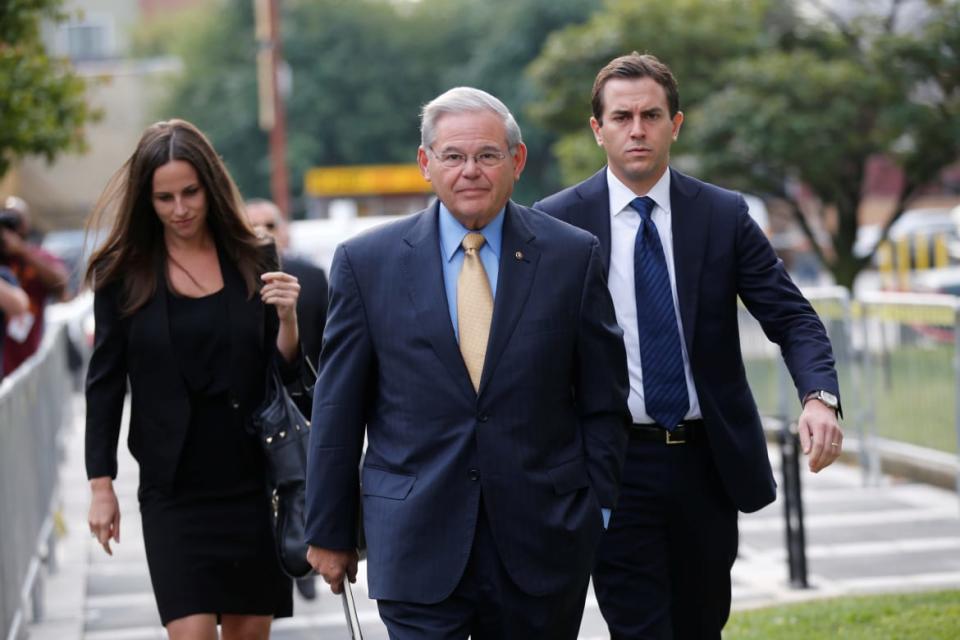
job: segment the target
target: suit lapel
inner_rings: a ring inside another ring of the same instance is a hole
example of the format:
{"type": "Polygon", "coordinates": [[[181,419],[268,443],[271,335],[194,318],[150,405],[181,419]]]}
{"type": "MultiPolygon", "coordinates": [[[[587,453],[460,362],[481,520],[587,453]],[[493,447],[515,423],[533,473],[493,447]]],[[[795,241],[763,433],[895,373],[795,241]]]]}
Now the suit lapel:
{"type": "Polygon", "coordinates": [[[581,199],[580,206],[576,214],[576,219],[569,222],[583,229],[588,231],[597,237],[601,246],[605,272],[609,272],[611,248],[611,215],[609,209],[609,191],[606,175],[606,166],[579,185],[576,190],[581,199]]]}
{"type": "Polygon", "coordinates": [[[177,352],[174,348],[170,329],[168,303],[168,286],[166,278],[166,264],[161,256],[155,261],[158,277],[156,291],[144,307],[133,316],[133,325],[143,340],[139,355],[144,358],[144,366],[149,369],[155,380],[169,380],[171,385],[185,385],[183,370],[177,352]]]}
{"type": "Polygon", "coordinates": [[[511,201],[507,205],[504,221],[497,289],[491,328],[479,391],[482,394],[508,342],[521,315],[530,292],[541,253],[533,243],[535,237],[526,219],[527,213],[511,201]]]}
{"type": "Polygon", "coordinates": [[[701,188],[686,176],[671,169],[671,207],[675,268],[678,298],[684,333],[685,343],[689,353],[693,347],[693,340],[699,295],[699,284],[706,244],[709,233],[709,204],[698,197],[701,188]]]}
{"type": "Polygon", "coordinates": [[[151,357],[156,358],[162,354],[165,362],[170,365],[172,369],[179,371],[180,363],[174,350],[170,331],[167,299],[168,293],[165,266],[163,262],[159,261],[157,288],[154,294],[141,311],[137,313],[137,321],[142,323],[143,333],[152,337],[151,342],[156,345],[156,352],[151,354],[151,357]]]}
{"type": "Polygon", "coordinates": [[[418,214],[413,227],[404,238],[405,245],[401,261],[402,268],[409,295],[418,319],[419,327],[427,337],[439,357],[463,392],[472,398],[476,396],[454,334],[450,318],[443,278],[439,241],[438,220],[439,202],[418,214]]]}

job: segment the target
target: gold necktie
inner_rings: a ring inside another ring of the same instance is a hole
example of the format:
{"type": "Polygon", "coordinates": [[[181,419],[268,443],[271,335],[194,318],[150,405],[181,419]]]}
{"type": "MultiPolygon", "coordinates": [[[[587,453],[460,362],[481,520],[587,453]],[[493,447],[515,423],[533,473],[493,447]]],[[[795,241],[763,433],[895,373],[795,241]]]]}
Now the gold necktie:
{"type": "Polygon", "coordinates": [[[460,350],[475,390],[479,389],[490,329],[493,309],[493,298],[489,282],[478,252],[486,240],[480,232],[470,232],[463,238],[464,260],[458,279],[457,290],[457,310],[460,350]]]}

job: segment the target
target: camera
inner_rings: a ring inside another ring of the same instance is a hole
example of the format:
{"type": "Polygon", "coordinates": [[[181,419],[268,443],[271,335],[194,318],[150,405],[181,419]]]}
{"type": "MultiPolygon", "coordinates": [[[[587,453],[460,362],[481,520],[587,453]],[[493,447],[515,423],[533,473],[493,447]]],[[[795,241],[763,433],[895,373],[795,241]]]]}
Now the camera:
{"type": "Polygon", "coordinates": [[[12,231],[16,231],[19,229],[21,222],[21,218],[18,212],[10,209],[0,210],[0,227],[8,229],[12,231]]]}

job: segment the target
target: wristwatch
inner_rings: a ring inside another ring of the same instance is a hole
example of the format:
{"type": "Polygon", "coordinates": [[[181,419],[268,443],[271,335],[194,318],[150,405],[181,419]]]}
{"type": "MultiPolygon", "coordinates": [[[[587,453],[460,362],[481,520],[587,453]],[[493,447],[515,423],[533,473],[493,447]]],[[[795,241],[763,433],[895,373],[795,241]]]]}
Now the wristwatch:
{"type": "Polygon", "coordinates": [[[813,391],[806,396],[803,401],[804,406],[809,400],[815,399],[818,400],[828,407],[839,413],[839,401],[836,395],[823,389],[813,391]]]}

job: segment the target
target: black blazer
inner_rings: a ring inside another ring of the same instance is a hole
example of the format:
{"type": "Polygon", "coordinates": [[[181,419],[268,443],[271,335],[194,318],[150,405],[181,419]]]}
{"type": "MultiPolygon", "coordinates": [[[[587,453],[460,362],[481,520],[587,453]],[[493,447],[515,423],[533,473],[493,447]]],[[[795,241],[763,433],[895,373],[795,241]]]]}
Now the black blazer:
{"type": "MultiPolygon", "coordinates": [[[[166,281],[161,277],[156,293],[147,304],[130,316],[122,318],[118,310],[122,282],[113,282],[96,292],[94,301],[95,341],[87,375],[86,392],[87,409],[85,443],[87,473],[89,478],[106,476],[117,477],[117,450],[123,404],[128,380],[131,394],[131,411],[128,441],[131,452],[139,463],[141,483],[156,486],[169,486],[172,482],[191,417],[188,393],[169,331],[166,281]]],[[[279,323],[275,309],[266,310],[258,294],[249,299],[241,274],[221,253],[220,260],[226,297],[230,351],[230,403],[242,421],[262,402],[268,357],[276,352],[275,344],[279,323]]]]}
{"type": "MultiPolygon", "coordinates": [[[[746,203],[741,195],[695,179],[671,169],[671,206],[673,218],[673,242],[679,306],[693,377],[713,457],[729,496],[740,510],[750,513],[773,501],[776,487],[769,461],[760,416],[748,385],[740,347],[737,308],[738,296],[758,321],[769,339],[778,344],[801,398],[812,390],[823,389],[839,395],[831,345],[821,320],[796,287],[761,230],[749,216],[746,203]]],[[[605,168],[586,180],[535,203],[533,207],[592,233],[601,241],[603,263],[609,271],[611,239],[608,185],[605,168]]]]}

